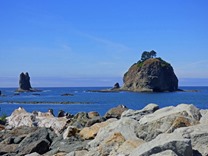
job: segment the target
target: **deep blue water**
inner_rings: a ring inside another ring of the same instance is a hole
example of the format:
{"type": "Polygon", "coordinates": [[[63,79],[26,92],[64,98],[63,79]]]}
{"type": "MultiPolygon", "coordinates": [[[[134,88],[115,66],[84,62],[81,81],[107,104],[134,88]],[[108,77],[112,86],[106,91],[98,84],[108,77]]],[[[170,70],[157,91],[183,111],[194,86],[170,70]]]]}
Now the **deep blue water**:
{"type": "Polygon", "coordinates": [[[14,95],[15,88],[0,88],[0,89],[5,96],[0,96],[0,115],[3,114],[9,115],[16,109],[20,106],[31,112],[35,110],[45,112],[50,108],[54,109],[55,115],[59,110],[63,110],[70,113],[75,114],[81,111],[87,112],[92,111],[97,111],[102,115],[106,114],[104,113],[111,108],[120,104],[126,105],[128,108],[135,109],[141,109],[145,106],[150,103],[154,103],[158,104],[161,108],[166,106],[175,105],[183,103],[189,104],[193,104],[197,107],[203,109],[208,109],[208,87],[180,87],[181,89],[190,90],[198,90],[198,92],[181,92],[149,93],[145,93],[125,92],[111,93],[89,92],[86,91],[90,90],[96,90],[105,89],[105,87],[80,87],[78,88],[74,87],[72,88],[37,88],[42,90],[42,92],[30,93],[20,93],[20,95],[14,95]],[[8,104],[9,101],[20,101],[18,102],[27,101],[38,101],[45,102],[43,101],[52,102],[67,102],[65,101],[74,102],[88,102],[91,104],[49,104],[51,103],[43,104],[8,104]],[[60,96],[65,93],[70,93],[75,95],[73,96],[60,96]],[[41,95],[32,95],[37,93],[41,95]]]}

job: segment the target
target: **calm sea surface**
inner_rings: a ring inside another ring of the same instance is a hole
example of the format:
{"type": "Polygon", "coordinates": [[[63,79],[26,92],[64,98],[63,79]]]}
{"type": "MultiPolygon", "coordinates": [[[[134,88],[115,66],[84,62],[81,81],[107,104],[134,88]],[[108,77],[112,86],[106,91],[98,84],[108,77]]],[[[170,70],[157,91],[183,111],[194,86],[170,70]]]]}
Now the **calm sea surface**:
{"type": "Polygon", "coordinates": [[[92,111],[97,111],[102,115],[106,114],[104,113],[111,108],[120,104],[126,105],[128,108],[135,109],[141,109],[149,103],[153,103],[158,104],[161,108],[166,106],[175,105],[183,103],[189,104],[193,104],[199,108],[208,109],[208,87],[180,87],[181,89],[188,90],[196,90],[199,92],[188,92],[154,93],[142,93],[128,92],[108,93],[92,92],[88,92],[88,90],[95,90],[106,89],[106,87],[81,87],[77,88],[73,87],[74,88],[37,88],[42,90],[42,92],[28,93],[20,93],[20,95],[15,95],[15,88],[0,88],[4,96],[0,96],[0,115],[4,114],[9,115],[16,109],[21,106],[30,112],[35,110],[45,112],[47,112],[49,108],[52,108],[56,116],[59,110],[61,110],[74,114],[81,111],[87,112],[92,111]],[[74,102],[77,104],[52,104],[49,102],[74,102]],[[41,104],[29,104],[37,101],[41,102],[41,104]],[[67,93],[74,96],[60,96],[67,93]],[[79,104],[83,102],[85,104],[79,104]],[[12,104],[9,102],[14,102],[12,104]]]}

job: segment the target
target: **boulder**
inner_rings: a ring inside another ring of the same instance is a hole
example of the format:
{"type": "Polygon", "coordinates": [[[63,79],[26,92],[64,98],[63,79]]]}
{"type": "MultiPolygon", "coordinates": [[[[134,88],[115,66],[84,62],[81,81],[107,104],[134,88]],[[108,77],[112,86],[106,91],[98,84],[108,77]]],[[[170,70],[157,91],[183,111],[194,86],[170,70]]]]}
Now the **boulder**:
{"type": "Polygon", "coordinates": [[[32,114],[27,112],[26,111],[24,108],[20,107],[18,109],[14,110],[12,114],[10,115],[12,116],[7,117],[7,121],[8,125],[12,126],[13,127],[27,126],[32,127],[33,125],[34,127],[33,122],[31,118],[32,114]]]}
{"type": "Polygon", "coordinates": [[[1,132],[0,134],[0,138],[3,140],[7,139],[8,138],[13,138],[14,144],[16,141],[17,143],[19,139],[24,138],[29,134],[36,131],[38,128],[36,127],[29,127],[25,126],[22,126],[15,128],[11,130],[6,130],[1,132]]]}
{"type": "Polygon", "coordinates": [[[33,153],[25,155],[26,156],[39,156],[41,155],[36,152],[33,152],[33,153]]]}
{"type": "Polygon", "coordinates": [[[75,151],[71,152],[64,156],[87,156],[88,155],[88,151],[86,150],[81,150],[79,151],[75,151]]]}
{"type": "Polygon", "coordinates": [[[208,126],[208,110],[207,109],[205,110],[200,110],[200,112],[202,116],[200,119],[200,123],[203,124],[207,124],[208,126]]]}
{"type": "Polygon", "coordinates": [[[139,92],[143,91],[156,92],[173,91],[177,91],[178,89],[178,79],[175,74],[172,66],[171,65],[160,58],[151,58],[141,62],[140,60],[139,62],[132,65],[129,69],[124,75],[123,79],[124,83],[122,90],[135,91],[139,91],[139,92]]]}
{"type": "Polygon", "coordinates": [[[10,115],[12,116],[7,117],[7,122],[9,126],[14,128],[17,127],[23,126],[34,127],[44,127],[51,128],[56,132],[54,133],[58,134],[62,133],[65,128],[66,125],[68,121],[69,120],[63,117],[61,118],[57,118],[53,116],[50,112],[44,113],[39,112],[32,114],[34,113],[29,113],[24,110],[24,108],[21,108],[21,107],[17,109],[10,115]]]}
{"type": "Polygon", "coordinates": [[[171,150],[166,150],[159,153],[150,155],[153,156],[178,156],[176,153],[171,150]]]}
{"type": "Polygon", "coordinates": [[[90,127],[86,127],[81,130],[80,133],[79,133],[82,138],[86,140],[91,139],[93,139],[97,134],[100,128],[106,127],[107,125],[115,121],[117,121],[117,119],[110,119],[104,122],[98,123],[96,123],[90,127]]]}
{"type": "Polygon", "coordinates": [[[145,115],[154,113],[155,111],[159,109],[159,106],[155,104],[149,104],[141,110],[134,110],[130,109],[126,111],[123,112],[121,116],[121,118],[128,117],[138,121],[145,115]]]}
{"type": "Polygon", "coordinates": [[[4,130],[6,131],[0,133],[0,138],[2,138],[2,141],[0,141],[0,155],[4,154],[2,153],[9,155],[23,155],[28,154],[34,152],[42,153],[42,154],[48,151],[50,143],[51,143],[55,136],[54,132],[51,131],[51,130],[44,128],[31,127],[21,126],[22,127],[15,128],[11,130],[4,130]]]}
{"type": "Polygon", "coordinates": [[[152,114],[147,115],[145,116],[139,121],[140,123],[141,124],[154,121],[155,120],[162,118],[166,116],[177,114],[180,114],[191,118],[197,121],[199,121],[201,117],[201,115],[200,110],[193,105],[192,104],[188,105],[190,104],[180,104],[175,107],[173,106],[166,107],[158,110],[152,114]]]}
{"type": "Polygon", "coordinates": [[[15,137],[13,141],[15,143],[13,144],[18,144],[26,137],[25,133],[24,135],[22,135],[15,137]]]}
{"type": "Polygon", "coordinates": [[[138,147],[144,143],[145,143],[145,141],[141,139],[135,138],[136,139],[127,140],[119,147],[116,153],[114,153],[114,155],[118,155],[121,154],[119,155],[123,154],[125,156],[130,154],[134,149],[138,147]]]}
{"type": "Polygon", "coordinates": [[[65,139],[64,140],[62,135],[60,135],[60,136],[54,139],[50,147],[50,151],[44,154],[47,156],[49,155],[53,155],[59,152],[69,153],[75,151],[86,149],[87,143],[90,141],[86,140],[83,140],[77,136],[72,136],[68,137],[65,139]]]}
{"type": "Polygon", "coordinates": [[[88,113],[84,112],[80,112],[78,113],[71,119],[69,124],[70,126],[74,126],[81,129],[85,127],[86,123],[90,120],[88,116],[88,113]]]}
{"type": "Polygon", "coordinates": [[[90,112],[88,112],[88,116],[90,119],[94,119],[92,118],[96,117],[100,116],[98,112],[92,111],[90,112]]]}
{"type": "Polygon", "coordinates": [[[68,119],[64,118],[65,117],[59,118],[58,118],[51,116],[53,117],[36,117],[37,125],[39,127],[41,127],[52,128],[57,135],[61,134],[65,129],[68,122],[68,119]]]}
{"type": "Polygon", "coordinates": [[[76,127],[72,126],[68,126],[66,130],[64,131],[63,135],[63,139],[66,139],[72,136],[75,136],[79,133],[80,129],[79,131],[76,127]]]}
{"type": "Polygon", "coordinates": [[[35,152],[40,153],[38,154],[43,154],[50,150],[49,149],[49,148],[52,141],[52,138],[49,137],[51,136],[50,133],[52,132],[49,132],[50,130],[46,128],[39,128],[34,132],[27,135],[22,141],[19,145],[17,149],[17,153],[19,153],[21,155],[29,154],[35,152]]]}
{"type": "Polygon", "coordinates": [[[191,140],[182,138],[182,135],[175,134],[171,133],[173,134],[161,134],[151,141],[143,144],[138,147],[134,150],[132,152],[130,155],[131,156],[147,156],[165,151],[170,150],[177,154],[179,156],[191,156],[193,151],[192,150],[191,140]]]}
{"type": "Polygon", "coordinates": [[[58,117],[64,117],[65,115],[65,111],[61,110],[59,110],[58,115],[58,117]]]}
{"type": "Polygon", "coordinates": [[[18,146],[17,144],[8,144],[0,143],[0,155],[6,154],[9,153],[16,153],[16,150],[18,146]]]}
{"type": "Polygon", "coordinates": [[[106,118],[100,116],[96,116],[98,117],[95,117],[91,119],[88,120],[85,126],[88,127],[89,127],[96,123],[104,122],[106,119],[106,118]]]}
{"type": "Polygon", "coordinates": [[[201,117],[200,110],[193,105],[181,104],[175,107],[172,106],[163,108],[156,111],[154,113],[143,116],[139,121],[139,124],[137,124],[136,132],[138,137],[147,141],[149,141],[153,139],[157,136],[162,133],[170,133],[172,132],[176,129],[182,127],[187,127],[189,126],[198,124],[201,117]]]}
{"type": "Polygon", "coordinates": [[[128,110],[125,106],[121,105],[117,105],[119,106],[112,108],[106,112],[107,113],[103,116],[107,119],[111,118],[115,118],[119,119],[120,118],[122,113],[127,110],[128,110]]]}
{"type": "Polygon", "coordinates": [[[138,122],[132,119],[128,118],[122,118],[122,119],[115,121],[100,129],[97,134],[94,140],[93,140],[88,144],[92,147],[95,147],[99,145],[100,143],[101,142],[109,136],[116,132],[120,132],[125,138],[126,140],[131,139],[133,139],[137,137],[134,131],[135,131],[135,127],[138,123],[138,122]]]}
{"type": "Polygon", "coordinates": [[[204,124],[200,124],[192,126],[188,127],[185,127],[177,129],[174,131],[175,135],[182,135],[184,138],[192,140],[191,141],[191,142],[194,152],[200,154],[204,156],[204,155],[208,155],[208,133],[207,128],[208,130],[208,125],[204,124]]]}
{"type": "Polygon", "coordinates": [[[106,138],[103,141],[99,146],[100,152],[99,150],[100,154],[101,155],[111,155],[111,153],[115,153],[120,146],[126,141],[125,137],[119,132],[114,132],[114,133],[110,135],[106,138]]]}

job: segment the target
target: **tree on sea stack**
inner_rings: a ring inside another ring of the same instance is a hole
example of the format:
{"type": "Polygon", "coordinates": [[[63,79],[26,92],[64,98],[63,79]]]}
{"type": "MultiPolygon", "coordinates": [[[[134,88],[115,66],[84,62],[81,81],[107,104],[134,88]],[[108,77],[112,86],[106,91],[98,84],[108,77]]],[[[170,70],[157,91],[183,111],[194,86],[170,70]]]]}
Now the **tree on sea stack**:
{"type": "Polygon", "coordinates": [[[143,62],[148,59],[151,58],[155,58],[157,54],[154,50],[149,51],[151,52],[145,51],[143,52],[141,58],[142,63],[143,62]]]}

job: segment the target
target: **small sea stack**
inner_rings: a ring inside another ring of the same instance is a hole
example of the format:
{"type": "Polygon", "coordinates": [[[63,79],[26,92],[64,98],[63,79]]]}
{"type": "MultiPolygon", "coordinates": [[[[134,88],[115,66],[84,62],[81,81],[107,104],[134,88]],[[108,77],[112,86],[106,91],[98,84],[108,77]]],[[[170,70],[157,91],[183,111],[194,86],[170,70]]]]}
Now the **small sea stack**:
{"type": "Polygon", "coordinates": [[[115,91],[120,89],[120,86],[118,82],[114,84],[114,86],[111,90],[115,91]]]}
{"type": "Polygon", "coordinates": [[[29,76],[28,72],[24,73],[22,72],[19,77],[19,89],[18,87],[17,92],[26,92],[35,91],[31,86],[30,80],[30,76],[29,76]]]}

